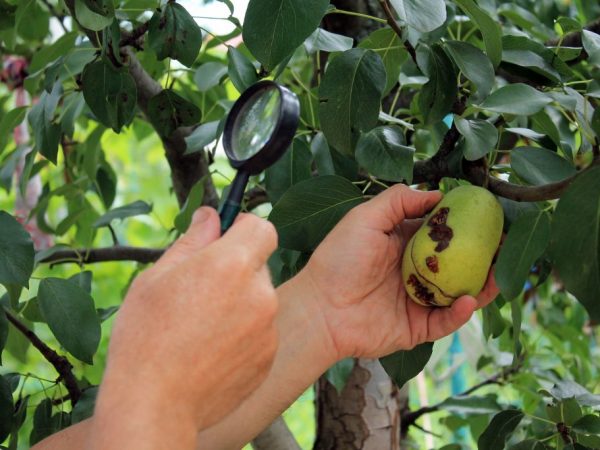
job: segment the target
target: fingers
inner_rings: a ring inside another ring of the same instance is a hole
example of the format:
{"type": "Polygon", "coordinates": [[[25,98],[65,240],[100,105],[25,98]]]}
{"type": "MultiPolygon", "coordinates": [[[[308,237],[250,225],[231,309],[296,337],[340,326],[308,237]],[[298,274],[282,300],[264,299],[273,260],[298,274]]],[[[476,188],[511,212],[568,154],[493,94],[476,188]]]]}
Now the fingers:
{"type": "Polygon", "coordinates": [[[373,199],[357,208],[356,209],[361,216],[368,225],[389,232],[396,226],[406,219],[413,219],[420,218],[433,208],[442,199],[442,194],[438,191],[425,192],[412,189],[404,185],[397,185],[390,188],[373,199]]]}
{"type": "MultiPolygon", "coordinates": [[[[278,243],[277,233],[272,223],[251,214],[244,214],[232,226],[219,242],[219,244],[232,248],[236,247],[245,251],[255,264],[256,269],[262,267],[277,247],[278,243]]],[[[230,254],[235,256],[235,252],[230,254]]]]}
{"type": "Polygon", "coordinates": [[[194,213],[191,224],[188,230],[165,254],[161,259],[161,262],[174,263],[195,256],[201,250],[216,240],[220,237],[220,221],[217,211],[212,208],[206,207],[202,207],[194,213]]]}
{"type": "Polygon", "coordinates": [[[454,332],[468,322],[478,305],[476,299],[470,296],[463,296],[455,301],[450,308],[439,308],[431,310],[428,319],[428,341],[434,341],[446,336],[454,332]]]}
{"type": "Polygon", "coordinates": [[[488,274],[488,278],[481,293],[477,297],[478,305],[478,309],[482,308],[494,301],[500,292],[498,287],[496,284],[494,274],[494,268],[492,268],[488,274]]]}

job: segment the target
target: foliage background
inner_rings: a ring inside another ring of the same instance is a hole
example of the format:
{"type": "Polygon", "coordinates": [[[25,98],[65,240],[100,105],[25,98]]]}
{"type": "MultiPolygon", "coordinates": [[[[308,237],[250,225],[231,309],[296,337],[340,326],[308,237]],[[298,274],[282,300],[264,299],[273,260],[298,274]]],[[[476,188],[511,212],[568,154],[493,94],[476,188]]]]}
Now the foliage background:
{"type": "MultiPolygon", "coordinates": [[[[404,13],[403,43],[389,27],[361,41],[360,46],[375,49],[384,64],[371,52],[349,51],[348,38],[322,33],[305,42],[298,31],[299,48],[281,69],[281,79],[302,97],[303,121],[299,135],[310,140],[295,142],[290,164],[292,176],[281,176],[289,168],[282,164],[262,178],[253,179],[253,195],[265,197],[289,215],[295,203],[280,190],[311,176],[309,163],[313,158],[319,173],[336,173],[353,182],[360,194],[373,195],[391,182],[421,177],[419,182],[447,190],[466,180],[481,181],[479,169],[491,167],[496,178],[514,183],[489,185],[509,196],[541,192],[528,187],[559,181],[590,165],[598,155],[600,115],[595,112],[600,92],[600,46],[592,35],[586,46],[588,57],[572,64],[568,49],[549,62],[538,44],[553,40],[558,43],[600,16],[600,7],[593,2],[552,0],[479,1],[483,15],[473,15],[472,1],[447,1],[448,23],[440,29],[418,32],[439,20],[439,1],[427,0],[431,15],[411,15],[409,7],[404,13]],[[341,123],[323,99],[344,101],[349,85],[347,66],[357,54],[368,56],[361,70],[367,86],[351,109],[353,124],[341,123]],[[495,58],[488,40],[498,41],[500,31],[480,17],[502,21],[504,61],[491,85],[485,68],[495,58]],[[381,69],[401,80],[402,89],[382,102],[388,116],[378,117],[381,95],[395,86],[384,82],[381,69]],[[439,45],[442,39],[472,43],[478,50],[473,53],[455,43],[460,52],[439,45]],[[326,48],[332,53],[328,72],[315,74],[326,48]],[[523,81],[531,88],[508,87],[501,96],[487,93],[523,81]],[[458,83],[465,101],[443,95],[455,91],[458,83]],[[453,111],[456,127],[442,121],[453,111]],[[336,152],[323,145],[319,129],[336,152]],[[463,155],[475,165],[459,166],[463,155]],[[368,173],[359,173],[353,156],[368,173]],[[469,20],[461,11],[470,11],[475,20],[469,20]]],[[[435,448],[456,440],[471,449],[486,431],[502,439],[492,444],[480,441],[479,448],[503,448],[505,436],[513,448],[581,448],[567,442],[571,435],[590,448],[600,448],[598,339],[587,314],[600,315],[597,299],[600,192],[597,169],[566,203],[574,212],[564,227],[551,226],[560,239],[588,252],[583,259],[563,247],[553,262],[576,268],[565,280],[570,287],[589,282],[580,298],[587,306],[587,311],[566,290],[559,278],[549,276],[550,213],[556,209],[556,195],[521,204],[504,201],[509,225],[521,219],[521,228],[508,237],[501,277],[504,297],[481,313],[460,335],[465,351],[449,361],[452,338],[437,343],[423,378],[411,385],[408,447],[424,448],[431,436],[413,425],[435,432],[435,448]],[[457,372],[466,386],[477,386],[470,397],[455,397],[462,391],[448,381],[457,372]],[[587,277],[582,277],[586,264],[593,266],[587,277]],[[517,258],[525,252],[525,265],[517,258]]],[[[126,205],[141,200],[152,204],[152,212],[112,223],[118,242],[138,247],[163,248],[178,234],[173,225],[180,210],[160,138],[140,115],[119,135],[106,131],[100,140],[104,158],[117,176],[114,200],[109,205],[93,186],[85,186],[86,216],[76,217],[79,205],[70,203],[69,195],[51,197],[45,215],[54,229],[65,219],[74,219],[56,241],[75,246],[110,247],[114,240],[107,228],[100,228],[90,241],[90,222],[112,207],[126,205]]],[[[165,86],[171,86],[203,111],[202,124],[220,120],[238,93],[264,73],[255,57],[274,70],[284,58],[273,62],[261,50],[205,48],[192,70],[166,60],[159,63],[152,51],[139,52],[144,67],[165,86]],[[216,72],[224,76],[203,92],[203,81],[216,72]]],[[[20,373],[19,397],[30,396],[27,419],[18,433],[20,448],[26,448],[32,429],[36,439],[57,430],[69,420],[60,410],[70,411],[66,402],[36,422],[34,411],[44,398],[61,398],[65,393],[50,365],[11,327],[0,371],[7,380],[16,380],[10,373],[20,373]]],[[[134,263],[106,263],[84,267],[93,273],[92,292],[96,308],[109,308],[119,304],[131,278],[143,267],[134,263]]],[[[39,282],[46,277],[67,278],[81,271],[76,265],[52,266],[39,265],[14,311],[52,348],[62,348],[51,330],[25,306],[36,295],[39,282]]],[[[314,437],[313,392],[307,392],[285,416],[304,448],[311,448],[314,437]]],[[[100,382],[111,323],[111,318],[102,324],[102,338],[91,366],[70,357],[77,377],[94,386],[100,382]]],[[[81,175],[80,167],[58,152],[58,164],[43,166],[42,180],[55,188],[64,184],[66,175],[81,175]]],[[[279,281],[298,269],[306,255],[283,249],[273,261],[274,277],[279,281]]],[[[86,144],[98,123],[87,109],[77,120],[74,140],[86,144]]],[[[233,176],[225,160],[217,156],[211,169],[217,190],[221,193],[233,176]]],[[[21,29],[12,53],[31,53],[30,45],[40,45],[40,37],[21,29]]],[[[51,58],[46,68],[26,81],[25,87],[38,96],[51,74],[51,58]]],[[[9,159],[19,150],[11,140],[1,154],[0,179],[5,181],[13,175],[9,159]]],[[[141,8],[155,8],[155,1],[124,0],[121,13],[133,20],[141,8]]],[[[283,237],[293,250],[307,250],[301,229],[283,237]]],[[[0,193],[0,209],[14,212],[16,188],[0,193]]],[[[342,388],[348,371],[341,365],[329,373],[330,382],[342,388]]],[[[72,50],[81,67],[95,56],[92,50],[82,47],[72,50]]],[[[10,92],[2,91],[3,118],[13,106],[10,92]]],[[[63,82],[71,94],[78,91],[78,82],[67,73],[63,82]]],[[[32,27],[48,20],[48,11],[41,5],[43,15],[31,15],[32,27]]],[[[386,18],[380,9],[376,18],[361,13],[364,20],[384,25],[386,18]]],[[[272,208],[266,203],[255,212],[268,217],[272,208]]],[[[401,369],[396,380],[400,386],[410,376],[401,369]]],[[[413,352],[428,359],[431,345],[413,352]]],[[[416,2],[396,0],[392,6],[414,6],[416,2]]],[[[196,132],[195,137],[211,148],[204,134],[196,132]]],[[[308,251],[319,240],[311,233],[308,251]]],[[[329,9],[328,17],[346,13],[329,9]]],[[[306,184],[296,196],[311,192],[306,184]]],[[[392,356],[385,367],[398,366],[392,356]]],[[[255,32],[266,24],[254,21],[255,32]]],[[[77,154],[91,151],[82,145],[77,154]]],[[[35,143],[46,156],[43,143],[35,143]]],[[[4,46],[11,43],[3,33],[4,46]]],[[[324,2],[312,1],[316,9],[324,2]]],[[[4,296],[4,307],[12,305],[4,296]]]]}

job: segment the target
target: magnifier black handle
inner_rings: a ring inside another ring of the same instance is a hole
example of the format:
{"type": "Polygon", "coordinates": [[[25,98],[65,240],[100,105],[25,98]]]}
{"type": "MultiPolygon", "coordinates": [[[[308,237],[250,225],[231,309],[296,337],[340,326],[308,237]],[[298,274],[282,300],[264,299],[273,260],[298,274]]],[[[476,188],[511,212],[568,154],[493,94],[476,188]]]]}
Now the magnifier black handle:
{"type": "Polygon", "coordinates": [[[223,204],[220,211],[221,225],[221,236],[231,227],[235,220],[241,209],[241,205],[250,174],[244,171],[238,171],[231,186],[227,199],[223,204]]]}

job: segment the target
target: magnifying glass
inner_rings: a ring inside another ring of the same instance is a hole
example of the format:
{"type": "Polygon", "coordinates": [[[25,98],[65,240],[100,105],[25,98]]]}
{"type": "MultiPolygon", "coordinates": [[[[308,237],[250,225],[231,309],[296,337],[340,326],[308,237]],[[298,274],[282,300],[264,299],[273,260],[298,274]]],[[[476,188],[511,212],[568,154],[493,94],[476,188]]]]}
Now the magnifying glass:
{"type": "Polygon", "coordinates": [[[220,211],[222,235],[229,229],[240,211],[245,190],[250,176],[259,174],[277,161],[285,152],[292,142],[299,123],[300,107],[297,96],[286,88],[272,81],[261,81],[248,88],[237,101],[230,112],[225,124],[223,141],[224,149],[232,167],[238,170],[230,189],[228,196],[220,211]]]}

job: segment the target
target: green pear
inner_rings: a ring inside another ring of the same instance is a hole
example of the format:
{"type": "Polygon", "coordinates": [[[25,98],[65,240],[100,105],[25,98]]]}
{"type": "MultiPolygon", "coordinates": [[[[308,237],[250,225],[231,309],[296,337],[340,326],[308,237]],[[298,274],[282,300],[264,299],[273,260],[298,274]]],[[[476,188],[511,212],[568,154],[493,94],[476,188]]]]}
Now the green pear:
{"type": "Polygon", "coordinates": [[[488,190],[473,186],[461,186],[449,192],[427,217],[423,224],[406,246],[402,264],[402,272],[405,288],[411,299],[424,306],[449,306],[458,298],[464,295],[477,296],[484,286],[495,254],[501,239],[504,217],[502,207],[494,196],[488,190]]]}

